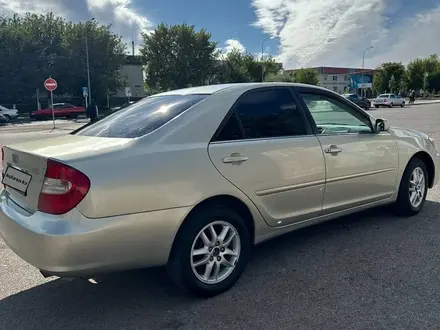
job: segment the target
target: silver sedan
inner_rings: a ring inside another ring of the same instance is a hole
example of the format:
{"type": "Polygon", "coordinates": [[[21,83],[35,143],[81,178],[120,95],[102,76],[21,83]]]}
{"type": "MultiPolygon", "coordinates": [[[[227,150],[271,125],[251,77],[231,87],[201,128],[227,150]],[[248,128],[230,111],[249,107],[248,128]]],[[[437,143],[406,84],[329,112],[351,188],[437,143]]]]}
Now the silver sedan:
{"type": "Polygon", "coordinates": [[[153,95],[65,136],[10,145],[3,148],[3,189],[0,196],[0,233],[7,245],[18,255],[48,276],[91,278],[104,272],[166,265],[171,278],[183,289],[200,296],[212,296],[227,290],[238,280],[250,258],[253,246],[296,229],[380,205],[390,204],[403,216],[415,215],[422,209],[428,191],[439,180],[439,154],[431,138],[417,131],[390,127],[387,120],[373,117],[346,99],[326,89],[306,85],[282,83],[257,83],[195,87],[153,95]]]}

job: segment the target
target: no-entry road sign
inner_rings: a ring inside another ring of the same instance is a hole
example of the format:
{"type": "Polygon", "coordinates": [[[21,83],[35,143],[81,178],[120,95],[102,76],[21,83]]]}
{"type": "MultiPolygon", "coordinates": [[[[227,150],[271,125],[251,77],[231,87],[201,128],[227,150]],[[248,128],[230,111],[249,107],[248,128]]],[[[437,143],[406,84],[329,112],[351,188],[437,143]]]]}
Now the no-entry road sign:
{"type": "Polygon", "coordinates": [[[52,78],[47,78],[44,83],[44,87],[49,91],[53,91],[57,89],[57,84],[56,80],[52,78]]]}

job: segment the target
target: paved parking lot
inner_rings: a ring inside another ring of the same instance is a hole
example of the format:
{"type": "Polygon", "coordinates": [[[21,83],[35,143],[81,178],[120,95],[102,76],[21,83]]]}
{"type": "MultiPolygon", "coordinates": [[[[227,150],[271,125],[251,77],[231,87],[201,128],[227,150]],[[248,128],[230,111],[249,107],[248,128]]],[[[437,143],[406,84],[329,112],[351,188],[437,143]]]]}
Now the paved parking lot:
{"type": "MultiPolygon", "coordinates": [[[[55,279],[44,280],[37,271],[17,257],[0,241],[0,329],[7,329],[191,329],[359,329],[439,329],[440,311],[440,194],[438,186],[430,191],[427,204],[420,216],[404,219],[395,217],[384,208],[347,217],[292,233],[258,247],[242,279],[232,290],[220,296],[207,300],[191,298],[177,291],[167,279],[162,269],[129,272],[110,276],[100,285],[92,285],[80,280],[68,281],[55,279]]],[[[372,110],[373,115],[388,118],[392,125],[414,128],[429,134],[440,143],[440,104],[391,109],[372,110]]],[[[20,133],[0,129],[0,144],[55,134],[65,134],[67,130],[48,133],[49,129],[20,133]]]]}

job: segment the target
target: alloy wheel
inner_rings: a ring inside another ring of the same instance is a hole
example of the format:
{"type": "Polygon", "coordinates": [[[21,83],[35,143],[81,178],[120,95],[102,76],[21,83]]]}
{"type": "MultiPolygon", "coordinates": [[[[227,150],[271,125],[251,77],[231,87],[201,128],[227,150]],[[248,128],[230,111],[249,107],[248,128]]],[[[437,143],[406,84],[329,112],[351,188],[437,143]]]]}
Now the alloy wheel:
{"type": "Polygon", "coordinates": [[[241,243],[239,234],[235,227],[229,223],[224,221],[215,221],[204,227],[197,235],[192,245],[190,259],[191,257],[191,267],[193,272],[197,279],[206,284],[216,284],[221,282],[227,278],[234,270],[240,256],[241,248],[241,243]]]}
{"type": "Polygon", "coordinates": [[[422,203],[425,196],[426,184],[425,175],[423,171],[420,167],[416,167],[413,171],[410,177],[409,192],[409,197],[410,203],[413,208],[418,208],[422,203]]]}

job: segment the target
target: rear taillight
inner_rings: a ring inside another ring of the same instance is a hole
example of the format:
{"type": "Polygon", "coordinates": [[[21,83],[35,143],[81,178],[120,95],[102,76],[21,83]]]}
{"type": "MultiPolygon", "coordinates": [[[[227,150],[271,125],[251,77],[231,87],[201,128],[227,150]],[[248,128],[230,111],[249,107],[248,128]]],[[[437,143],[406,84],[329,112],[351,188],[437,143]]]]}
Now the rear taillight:
{"type": "Polygon", "coordinates": [[[388,103],[388,99],[384,99],[384,103],[388,103]]]}
{"type": "Polygon", "coordinates": [[[1,148],[1,158],[2,172],[1,170],[2,174],[3,174],[5,170],[5,159],[4,148],[1,148]]]}
{"type": "Polygon", "coordinates": [[[67,165],[49,159],[47,162],[47,167],[42,189],[39,196],[38,205],[38,210],[45,213],[54,214],[63,214],[68,212],[80,203],[89,191],[90,187],[90,180],[85,174],[67,165]]]}
{"type": "MultiPolygon", "coordinates": [[[[0,184],[2,180],[6,169],[5,168],[5,158],[4,149],[2,146],[1,151],[1,166],[2,166],[0,178],[0,184]]],[[[4,185],[1,186],[5,187],[4,185]]]]}

